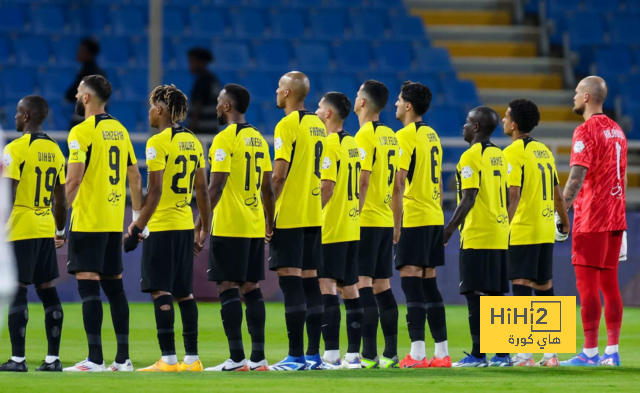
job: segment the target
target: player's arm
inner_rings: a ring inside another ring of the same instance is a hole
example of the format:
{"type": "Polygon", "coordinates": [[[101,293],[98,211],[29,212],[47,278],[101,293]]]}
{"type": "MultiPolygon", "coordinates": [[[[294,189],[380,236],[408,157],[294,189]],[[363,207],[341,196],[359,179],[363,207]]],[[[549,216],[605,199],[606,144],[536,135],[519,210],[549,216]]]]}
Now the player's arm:
{"type": "Polygon", "coordinates": [[[278,200],[283,190],[290,164],[289,162],[284,159],[276,159],[274,163],[273,169],[272,180],[274,192],[275,200],[278,200]]]}
{"type": "Polygon", "coordinates": [[[194,187],[196,194],[196,198],[199,211],[199,218],[198,227],[200,228],[199,245],[200,251],[202,248],[207,235],[210,231],[212,209],[210,203],[210,199],[207,186],[206,175],[206,169],[203,167],[197,169],[195,174],[194,187]]]}
{"type": "MultiPolygon", "coordinates": [[[[59,232],[63,231],[65,228],[68,210],[66,199],[65,190],[65,184],[57,184],[54,189],[53,211],[56,229],[56,232],[59,232]]],[[[56,248],[60,248],[66,240],[66,235],[58,236],[57,233],[55,238],[56,242],[56,248]]]]}
{"type": "MultiPolygon", "coordinates": [[[[562,232],[569,235],[570,229],[570,221],[568,213],[568,209],[563,197],[558,197],[554,199],[555,209],[559,216],[562,223],[562,232]]],[[[563,195],[562,189],[558,183],[554,190],[555,195],[563,195]]]]}
{"type": "Polygon", "coordinates": [[[571,167],[569,178],[565,186],[562,194],[566,205],[566,209],[569,210],[577,197],[584,183],[585,178],[588,170],[585,166],[575,165],[571,167]]]}
{"type": "Polygon", "coordinates": [[[362,170],[360,175],[359,186],[359,210],[361,213],[364,206],[369,185],[371,171],[362,170]]]}
{"type": "Polygon", "coordinates": [[[457,228],[462,224],[472,208],[474,206],[479,189],[475,188],[470,188],[462,190],[462,197],[454,213],[452,218],[445,228],[444,233],[444,243],[446,245],[457,228]]]}
{"type": "Polygon", "coordinates": [[[321,183],[321,196],[322,206],[323,210],[324,208],[329,201],[333,195],[334,192],[335,182],[331,180],[322,180],[321,183]]]}
{"type": "Polygon", "coordinates": [[[275,194],[272,182],[272,174],[269,170],[263,173],[263,178],[261,187],[261,191],[265,216],[265,242],[269,242],[273,234],[274,221],[275,207],[275,200],[276,202],[275,194]]]}
{"type": "Polygon", "coordinates": [[[19,180],[13,179],[11,179],[11,191],[10,195],[11,201],[11,205],[12,207],[15,203],[15,201],[17,193],[17,189],[19,184],[19,180]]]}
{"type": "Polygon", "coordinates": [[[212,172],[210,176],[210,180],[208,190],[210,205],[210,209],[214,210],[220,200],[230,172],[212,172]]]}
{"type": "Polygon", "coordinates": [[[140,211],[142,207],[143,202],[142,187],[142,178],[137,163],[127,167],[127,175],[129,183],[129,187],[131,196],[132,210],[136,211],[140,211]]]}
{"type": "Polygon", "coordinates": [[[400,237],[402,224],[403,206],[403,200],[406,184],[406,178],[408,174],[407,170],[401,168],[396,173],[393,192],[391,205],[394,219],[394,228],[393,243],[394,245],[398,243],[400,237]]]}
{"type": "Polygon", "coordinates": [[[84,162],[70,162],[67,167],[65,191],[67,204],[68,206],[72,206],[74,202],[82,182],[86,166],[84,162]]]}
{"type": "Polygon", "coordinates": [[[511,186],[509,188],[508,211],[509,222],[512,222],[514,216],[517,210],[521,197],[521,187],[517,186],[511,186]]]}
{"type": "Polygon", "coordinates": [[[160,201],[162,194],[162,189],[164,170],[159,170],[157,171],[149,172],[147,190],[147,194],[140,210],[140,214],[135,224],[141,232],[147,225],[154,213],[160,201]]]}

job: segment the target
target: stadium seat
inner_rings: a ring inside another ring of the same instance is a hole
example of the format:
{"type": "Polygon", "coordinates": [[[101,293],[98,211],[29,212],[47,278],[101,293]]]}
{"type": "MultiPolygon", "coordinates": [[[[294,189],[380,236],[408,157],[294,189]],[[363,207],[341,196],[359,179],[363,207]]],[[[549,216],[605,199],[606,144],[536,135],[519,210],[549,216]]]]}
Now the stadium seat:
{"type": "Polygon", "coordinates": [[[445,100],[448,105],[464,105],[468,107],[479,105],[479,100],[474,82],[465,80],[455,81],[451,80],[444,85],[445,95],[445,100]]]}
{"type": "Polygon", "coordinates": [[[610,23],[610,42],[614,45],[640,45],[640,30],[636,27],[640,25],[640,17],[637,15],[619,15],[610,23]]]}
{"type": "Polygon", "coordinates": [[[373,49],[378,65],[379,70],[384,71],[392,71],[390,72],[404,71],[410,69],[412,60],[411,56],[412,50],[411,46],[405,42],[382,42],[379,47],[373,49]]]}
{"type": "Polygon", "coordinates": [[[286,10],[270,15],[270,24],[272,33],[272,37],[286,39],[297,38],[301,38],[305,36],[305,21],[306,15],[297,10],[286,10]]]}
{"type": "Polygon", "coordinates": [[[248,46],[241,42],[217,43],[213,48],[213,52],[216,58],[214,65],[214,69],[227,70],[247,69],[252,67],[248,46]]]}
{"type": "Polygon", "coordinates": [[[32,30],[35,34],[59,34],[64,32],[65,26],[64,14],[61,8],[53,6],[48,6],[46,7],[37,8],[29,10],[29,17],[31,22],[32,30]]]}
{"type": "MultiPolygon", "coordinates": [[[[123,103],[115,102],[109,104],[109,113],[121,123],[128,131],[133,132],[137,131],[139,128],[139,122],[138,113],[137,109],[135,105],[131,103],[123,103]]],[[[136,155],[138,157],[144,157],[144,155],[140,156],[136,155]]]]}
{"type": "Polygon", "coordinates": [[[249,0],[249,5],[253,7],[279,7],[283,5],[283,1],[281,0],[249,0]]]}
{"type": "Polygon", "coordinates": [[[619,12],[621,8],[620,5],[621,5],[619,0],[608,0],[604,1],[600,0],[583,0],[585,9],[592,11],[606,13],[612,13],[619,12]]]}
{"type": "Polygon", "coordinates": [[[602,15],[597,13],[586,12],[574,15],[568,22],[568,29],[571,48],[574,49],[584,46],[597,46],[605,43],[605,30],[602,15]]]}
{"type": "Polygon", "coordinates": [[[385,109],[395,111],[394,104],[398,95],[400,91],[401,81],[397,78],[395,74],[381,73],[368,73],[364,75],[365,79],[357,81],[359,84],[358,89],[363,82],[367,79],[370,79],[378,81],[382,83],[386,86],[389,91],[389,99],[385,109]]]}
{"type": "Polygon", "coordinates": [[[559,13],[574,12],[579,10],[581,5],[581,0],[547,0],[547,8],[550,15],[559,13]]]}
{"type": "Polygon", "coordinates": [[[597,72],[599,74],[608,73],[612,74],[625,75],[632,73],[632,59],[628,49],[624,48],[606,48],[604,49],[598,49],[595,54],[595,60],[597,72]]]}
{"type": "Polygon", "coordinates": [[[125,67],[129,66],[131,56],[131,52],[129,46],[130,39],[123,37],[106,37],[101,39],[100,44],[100,53],[97,59],[97,63],[106,68],[119,67],[125,67]]]}
{"type": "Polygon", "coordinates": [[[5,32],[19,32],[24,30],[26,25],[24,15],[22,11],[19,7],[15,6],[2,5],[0,8],[0,31],[5,32]]]}
{"type": "Polygon", "coordinates": [[[451,73],[455,72],[451,62],[451,59],[448,50],[445,48],[434,48],[421,46],[416,52],[419,70],[423,72],[440,73],[451,73]]]}
{"type": "Polygon", "coordinates": [[[419,17],[402,15],[391,16],[391,28],[394,37],[398,39],[406,39],[419,40],[425,38],[425,33],[423,21],[419,17]]]}
{"type": "Polygon", "coordinates": [[[283,110],[273,107],[262,110],[263,120],[265,124],[265,129],[260,131],[265,135],[273,135],[277,124],[284,116],[283,110]]]}
{"type": "Polygon", "coordinates": [[[640,0],[626,0],[626,8],[627,12],[630,12],[634,14],[639,14],[640,12],[640,0]]]}
{"type": "Polygon", "coordinates": [[[330,58],[329,49],[326,44],[316,42],[318,43],[305,43],[301,44],[294,49],[296,56],[298,69],[313,71],[326,71],[330,70],[330,58]]]}
{"type": "Polygon", "coordinates": [[[20,99],[27,95],[35,94],[36,85],[35,84],[35,79],[33,73],[30,69],[21,68],[17,69],[6,69],[0,72],[0,89],[3,97],[11,100],[20,99]]]}
{"type": "Polygon", "coordinates": [[[186,18],[183,7],[171,6],[165,6],[163,13],[163,35],[170,37],[177,36],[181,36],[185,34],[185,20],[186,18]]]}
{"type": "Polygon", "coordinates": [[[3,129],[8,130],[15,130],[16,127],[15,123],[16,107],[16,103],[7,103],[0,106],[0,115],[1,125],[3,129]]]}
{"type": "Polygon", "coordinates": [[[11,52],[8,41],[4,38],[0,38],[0,65],[4,65],[10,63],[11,59],[11,52]]]}
{"type": "Polygon", "coordinates": [[[289,0],[289,4],[294,7],[303,8],[319,8],[323,6],[323,0],[289,0]]]}
{"type": "Polygon", "coordinates": [[[385,10],[389,8],[404,8],[404,5],[403,0],[370,0],[370,5],[375,8],[385,9],[385,10]]]}
{"type": "Polygon", "coordinates": [[[187,95],[189,95],[192,89],[194,82],[194,77],[187,72],[181,71],[168,71],[163,74],[162,80],[162,84],[173,84],[184,93],[187,95]]]}
{"type": "Polygon", "coordinates": [[[48,42],[42,38],[30,37],[28,38],[18,38],[12,40],[13,47],[13,51],[15,54],[17,59],[17,63],[22,66],[38,66],[47,65],[49,62],[49,51],[48,42]]]}
{"type": "Polygon", "coordinates": [[[52,40],[50,45],[53,52],[56,67],[77,67],[78,64],[76,60],[76,56],[80,40],[74,37],[65,37],[56,40],[52,40]]]}
{"type": "MultiPolygon", "coordinates": [[[[175,65],[177,69],[187,70],[189,65],[188,53],[190,49],[197,47],[204,48],[210,48],[210,40],[202,38],[200,39],[184,39],[177,42],[169,42],[165,44],[165,50],[163,53],[164,62],[170,61],[170,59],[175,59],[175,65]]],[[[173,62],[169,63],[173,66],[173,62]]]]}
{"type": "Polygon", "coordinates": [[[237,83],[239,79],[237,73],[233,71],[216,71],[215,74],[216,76],[219,80],[222,86],[223,86],[228,83],[237,83]]]}
{"type": "Polygon", "coordinates": [[[435,107],[430,108],[426,115],[426,123],[436,131],[440,137],[459,137],[462,132],[462,128],[465,122],[465,117],[459,108],[451,107],[439,107],[435,106],[435,107]]]}
{"type": "MultiPolygon", "coordinates": [[[[395,110],[389,109],[382,111],[380,115],[380,121],[385,125],[389,127],[395,131],[400,129],[401,127],[402,129],[402,123],[400,123],[396,118],[395,110]]],[[[388,104],[386,108],[391,108],[388,104]]]]}
{"type": "Polygon", "coordinates": [[[405,79],[410,81],[420,83],[428,87],[431,91],[433,95],[432,106],[437,100],[437,95],[441,93],[440,83],[437,77],[433,74],[426,73],[420,72],[410,72],[405,74],[405,79]]]}
{"type": "Polygon", "coordinates": [[[329,10],[325,11],[322,11],[315,14],[310,14],[309,17],[312,35],[316,39],[342,39],[345,35],[345,25],[344,16],[336,10],[329,10]]]}
{"type": "Polygon", "coordinates": [[[239,83],[250,91],[252,105],[265,102],[273,102],[275,105],[276,98],[276,94],[275,92],[278,87],[278,82],[281,75],[263,72],[252,72],[246,74],[241,78],[239,83]]]}
{"type": "Polygon", "coordinates": [[[370,10],[365,12],[353,14],[350,15],[350,21],[353,37],[358,39],[375,40],[384,38],[386,29],[385,20],[385,16],[383,12],[371,11],[370,10]]]}
{"type": "Polygon", "coordinates": [[[247,110],[245,114],[245,118],[246,122],[252,125],[262,132],[260,128],[262,122],[261,118],[262,120],[261,112],[259,106],[261,105],[250,105],[247,110]]]}
{"type": "Polygon", "coordinates": [[[110,17],[112,24],[113,32],[117,35],[127,36],[134,35],[144,35],[146,30],[146,25],[145,10],[140,7],[124,7],[110,11],[110,17]]]}
{"type": "Polygon", "coordinates": [[[191,13],[189,15],[189,23],[192,36],[197,37],[221,37],[225,35],[225,26],[224,19],[221,12],[218,10],[202,9],[197,12],[191,13]]]}
{"type": "Polygon", "coordinates": [[[372,56],[368,41],[342,41],[342,43],[337,47],[335,49],[337,68],[342,71],[367,71],[370,69],[372,56]]]}
{"type": "Polygon", "coordinates": [[[258,69],[265,71],[281,71],[289,69],[291,64],[291,51],[288,42],[282,41],[265,41],[254,46],[254,52],[256,56],[257,65],[258,69]]]}
{"type": "Polygon", "coordinates": [[[348,74],[341,73],[339,74],[323,74],[319,80],[319,89],[322,94],[332,91],[336,91],[344,93],[349,97],[354,97],[359,89],[359,86],[353,76],[348,74]]]}
{"type": "Polygon", "coordinates": [[[147,84],[148,76],[146,71],[130,71],[118,77],[121,88],[122,100],[127,101],[141,101],[147,98],[149,93],[147,84]]]}
{"type": "Polygon", "coordinates": [[[67,89],[68,89],[74,80],[76,74],[70,69],[52,69],[47,72],[38,74],[37,80],[41,96],[48,100],[59,100],[63,99],[67,89]]]}
{"type": "Polygon", "coordinates": [[[265,34],[265,23],[261,12],[256,10],[244,10],[240,12],[230,14],[231,25],[233,29],[234,35],[237,38],[262,38],[265,34]]]}
{"type": "Polygon", "coordinates": [[[72,8],[67,11],[68,20],[70,24],[71,32],[76,35],[81,36],[87,34],[96,34],[100,35],[104,33],[107,22],[107,12],[104,6],[94,5],[93,6],[72,8]]]}

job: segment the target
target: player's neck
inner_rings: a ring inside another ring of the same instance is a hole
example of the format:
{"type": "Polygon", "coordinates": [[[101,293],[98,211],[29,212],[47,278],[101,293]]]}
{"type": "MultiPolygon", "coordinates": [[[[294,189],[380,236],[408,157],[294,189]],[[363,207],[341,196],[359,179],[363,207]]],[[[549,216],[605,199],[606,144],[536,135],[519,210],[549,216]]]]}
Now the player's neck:
{"type": "Polygon", "coordinates": [[[470,144],[472,146],[477,143],[483,143],[490,142],[490,136],[480,135],[476,134],[472,140],[470,144]]]}
{"type": "Polygon", "coordinates": [[[175,123],[173,123],[169,120],[161,119],[159,122],[158,127],[159,131],[163,131],[167,129],[168,128],[175,128],[179,127],[179,124],[175,123]]]}
{"type": "Polygon", "coordinates": [[[603,113],[603,109],[602,106],[597,106],[599,107],[588,108],[590,107],[585,108],[585,112],[583,113],[583,117],[585,121],[586,121],[594,115],[603,113]]]}
{"type": "Polygon", "coordinates": [[[407,114],[404,119],[403,121],[403,125],[406,127],[407,126],[410,124],[418,122],[422,122],[423,120],[422,116],[413,115],[407,114]]]}
{"type": "Polygon", "coordinates": [[[41,126],[37,126],[29,127],[25,126],[23,130],[23,135],[28,134],[39,134],[43,133],[42,127],[41,126]]]}
{"type": "Polygon", "coordinates": [[[512,133],[511,137],[512,141],[515,141],[519,139],[524,139],[528,137],[530,137],[530,133],[524,133],[517,130],[516,130],[512,133]]]}
{"type": "Polygon", "coordinates": [[[304,104],[304,102],[291,102],[290,104],[288,101],[284,109],[285,115],[289,115],[291,113],[295,111],[301,111],[306,110],[304,104]]]}
{"type": "Polygon", "coordinates": [[[236,114],[228,113],[227,116],[227,123],[228,125],[237,124],[243,124],[247,123],[246,119],[244,114],[236,114]]]}
{"type": "Polygon", "coordinates": [[[363,108],[361,112],[358,114],[358,118],[360,127],[362,127],[366,124],[370,122],[377,121],[379,121],[380,115],[379,113],[374,113],[370,112],[363,108]]]}
{"type": "Polygon", "coordinates": [[[324,126],[326,127],[327,135],[330,135],[334,133],[337,133],[343,130],[343,123],[337,123],[329,122],[324,126]]]}
{"type": "Polygon", "coordinates": [[[98,115],[102,114],[106,114],[105,107],[105,105],[102,105],[98,107],[86,106],[85,109],[85,119],[89,118],[89,117],[98,115]]]}

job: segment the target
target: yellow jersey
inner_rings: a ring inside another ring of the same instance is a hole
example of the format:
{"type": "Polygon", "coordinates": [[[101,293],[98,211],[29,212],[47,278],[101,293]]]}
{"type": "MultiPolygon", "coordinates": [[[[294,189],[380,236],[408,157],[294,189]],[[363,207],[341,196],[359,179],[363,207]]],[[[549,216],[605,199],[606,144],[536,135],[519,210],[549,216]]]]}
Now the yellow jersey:
{"type": "Polygon", "coordinates": [[[312,112],[303,110],[291,112],[276,125],[274,137],[275,160],[283,159],[289,162],[289,171],[281,194],[276,202],[275,213],[276,228],[320,227],[322,223],[322,211],[320,186],[321,176],[320,168],[324,155],[324,148],[326,137],[326,129],[321,120],[312,112]]]}
{"type": "Polygon", "coordinates": [[[72,205],[71,226],[71,231],[84,232],[123,232],[124,212],[126,201],[126,185],[127,167],[137,163],[132,144],[127,130],[119,121],[106,113],[89,117],[71,129],[68,137],[69,155],[68,163],[85,163],[85,169],[84,176],[76,197],[72,205]]]}
{"type": "Polygon", "coordinates": [[[35,134],[26,134],[5,146],[3,154],[3,177],[19,181],[16,191],[15,202],[5,228],[6,240],[12,241],[41,238],[53,238],[55,231],[55,223],[52,210],[54,186],[65,183],[65,159],[57,143],[47,135],[42,133],[35,134]]]}
{"type": "Polygon", "coordinates": [[[211,172],[218,172],[229,173],[221,198],[213,212],[213,221],[211,234],[215,236],[251,238],[263,238],[265,234],[265,219],[261,193],[261,187],[265,172],[272,172],[272,167],[268,144],[258,130],[252,124],[231,124],[218,134],[215,138],[209,152],[209,161],[211,168],[211,172]]]}
{"type": "Polygon", "coordinates": [[[322,212],[323,225],[322,230],[322,244],[355,241],[360,239],[359,207],[359,179],[362,166],[359,150],[354,138],[344,130],[327,136],[327,151],[322,166],[322,180],[329,180],[335,183],[333,194],[325,206],[322,212]]]}
{"type": "Polygon", "coordinates": [[[395,175],[398,168],[399,148],[397,139],[393,130],[378,121],[366,123],[358,132],[355,137],[361,154],[362,170],[370,171],[369,185],[362,210],[360,214],[360,223],[362,227],[394,227],[393,214],[390,206],[395,175]]]}
{"type": "Polygon", "coordinates": [[[183,127],[168,128],[150,138],[147,143],[146,152],[146,160],[148,172],[163,170],[162,196],[157,207],[147,226],[151,232],[194,229],[194,222],[192,210],[190,205],[193,193],[195,175],[197,168],[204,168],[204,158],[202,145],[192,132],[183,127]]]}
{"type": "Polygon", "coordinates": [[[399,144],[399,168],[408,171],[403,201],[403,227],[411,227],[444,225],[444,217],[441,205],[440,185],[442,177],[442,148],[439,137],[433,129],[422,122],[416,122],[408,125],[396,133],[399,144]]]}
{"type": "Polygon", "coordinates": [[[510,226],[510,245],[522,245],[548,243],[555,243],[554,202],[554,188],[558,184],[558,180],[554,157],[550,150],[543,144],[530,137],[516,140],[503,151],[508,163],[508,175],[510,186],[521,187],[521,194],[518,206],[510,226]]]}
{"type": "Polygon", "coordinates": [[[462,197],[462,190],[476,188],[478,192],[475,203],[460,228],[462,249],[508,249],[509,223],[507,209],[507,195],[508,181],[506,160],[501,149],[490,142],[475,144],[463,153],[456,169],[456,173],[458,188],[458,203],[462,197]]]}

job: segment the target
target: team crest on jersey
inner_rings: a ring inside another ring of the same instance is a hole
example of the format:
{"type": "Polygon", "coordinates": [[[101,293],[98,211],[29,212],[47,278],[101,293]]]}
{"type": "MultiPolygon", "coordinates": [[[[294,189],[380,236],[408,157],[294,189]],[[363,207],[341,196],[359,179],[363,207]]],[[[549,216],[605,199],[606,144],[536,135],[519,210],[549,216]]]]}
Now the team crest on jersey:
{"type": "Polygon", "coordinates": [[[214,158],[216,162],[220,162],[225,160],[224,159],[226,158],[226,152],[222,149],[217,149],[215,152],[215,156],[214,158]]]}
{"type": "Polygon", "coordinates": [[[401,157],[403,153],[403,150],[401,149],[399,149],[399,157],[401,157]]]}
{"type": "Polygon", "coordinates": [[[461,174],[462,178],[465,179],[471,178],[472,174],[473,176],[473,170],[469,167],[471,166],[466,166],[462,169],[461,174]]]}
{"type": "Polygon", "coordinates": [[[6,167],[10,166],[13,160],[10,154],[5,154],[3,157],[3,166],[6,167]]]}
{"type": "Polygon", "coordinates": [[[366,150],[365,152],[364,148],[359,148],[361,159],[363,161],[365,160],[366,154],[366,150]]]}
{"type": "Polygon", "coordinates": [[[583,142],[581,141],[577,141],[574,145],[573,149],[575,153],[580,153],[584,150],[585,146],[583,142]]]}
{"type": "Polygon", "coordinates": [[[323,161],[322,169],[328,169],[330,168],[332,163],[329,157],[325,157],[323,161]]]}
{"type": "Polygon", "coordinates": [[[146,151],[146,156],[147,160],[152,160],[156,158],[157,154],[157,152],[155,148],[153,147],[148,147],[146,151]]]}
{"type": "Polygon", "coordinates": [[[277,138],[276,138],[274,142],[274,146],[275,150],[280,150],[282,148],[283,142],[281,138],[279,137],[277,138]]]}
{"type": "Polygon", "coordinates": [[[510,172],[511,174],[513,168],[511,164],[508,164],[508,170],[507,174],[510,175],[510,172]]]}
{"type": "Polygon", "coordinates": [[[72,140],[74,141],[69,142],[69,147],[71,150],[75,150],[80,149],[80,145],[78,141],[76,140],[72,140]]]}

